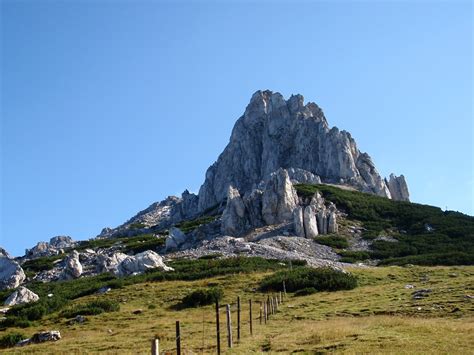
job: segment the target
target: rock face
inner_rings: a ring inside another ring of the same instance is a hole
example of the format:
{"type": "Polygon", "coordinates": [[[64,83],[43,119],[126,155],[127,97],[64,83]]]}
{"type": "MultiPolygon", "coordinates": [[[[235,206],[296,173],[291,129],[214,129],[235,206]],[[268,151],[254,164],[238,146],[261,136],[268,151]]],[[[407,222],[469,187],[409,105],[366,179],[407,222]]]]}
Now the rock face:
{"type": "Polygon", "coordinates": [[[74,250],[70,255],[66,258],[65,265],[63,272],[61,276],[61,279],[66,280],[73,279],[77,278],[81,276],[83,270],[82,265],[79,259],[80,256],[78,252],[74,250]]]}
{"type": "Polygon", "coordinates": [[[276,224],[288,221],[292,219],[294,210],[298,203],[298,196],[291,182],[287,171],[281,168],[270,175],[270,179],[266,182],[262,197],[262,215],[263,221],[267,224],[276,224]]]}
{"type": "Polygon", "coordinates": [[[179,248],[186,240],[187,239],[185,234],[178,228],[174,227],[173,227],[169,230],[169,234],[166,239],[165,244],[166,250],[174,250],[179,248]]]}
{"type": "Polygon", "coordinates": [[[14,260],[6,256],[1,255],[0,258],[0,290],[16,288],[24,281],[26,277],[24,272],[20,265],[14,260]]]}
{"type": "Polygon", "coordinates": [[[111,237],[119,235],[124,235],[131,236],[143,233],[141,230],[153,227],[158,229],[167,228],[181,221],[195,217],[198,211],[198,196],[186,190],[182,193],[181,199],[175,196],[168,196],[164,201],[154,203],[144,210],[139,212],[133,217],[119,227],[113,229],[105,227],[97,237],[111,237]]]}
{"type": "Polygon", "coordinates": [[[117,276],[125,276],[142,273],[149,269],[159,268],[164,271],[169,271],[173,270],[173,269],[165,265],[160,255],[150,250],[137,254],[134,256],[127,256],[117,267],[115,272],[117,276]]]}
{"type": "Polygon", "coordinates": [[[199,210],[202,211],[221,202],[226,197],[229,186],[234,186],[243,196],[252,191],[260,181],[266,180],[269,175],[280,168],[296,169],[291,179],[307,181],[319,181],[350,185],[360,190],[391,198],[391,193],[384,180],[378,173],[369,155],[359,151],[354,140],[348,132],[342,131],[335,127],[330,128],[322,111],[314,102],[305,104],[302,95],[291,96],[286,102],[281,94],[268,91],[257,91],[253,96],[243,115],[235,124],[229,143],[215,163],[207,170],[205,180],[199,191],[199,210]]]}
{"type": "Polygon", "coordinates": [[[235,236],[239,235],[245,231],[247,223],[247,219],[245,217],[245,206],[244,202],[240,196],[239,191],[231,186],[229,186],[227,197],[227,204],[222,216],[221,231],[224,235],[230,235],[235,236]]]}
{"type": "Polygon", "coordinates": [[[38,301],[39,300],[39,296],[25,287],[19,287],[16,291],[9,296],[4,303],[4,305],[8,306],[12,306],[16,305],[29,303],[38,301]]]}
{"type": "Polygon", "coordinates": [[[405,178],[402,174],[398,177],[393,174],[390,174],[390,176],[389,180],[386,179],[385,181],[390,191],[391,195],[394,200],[409,201],[409,194],[408,187],[406,183],[405,178]]]}

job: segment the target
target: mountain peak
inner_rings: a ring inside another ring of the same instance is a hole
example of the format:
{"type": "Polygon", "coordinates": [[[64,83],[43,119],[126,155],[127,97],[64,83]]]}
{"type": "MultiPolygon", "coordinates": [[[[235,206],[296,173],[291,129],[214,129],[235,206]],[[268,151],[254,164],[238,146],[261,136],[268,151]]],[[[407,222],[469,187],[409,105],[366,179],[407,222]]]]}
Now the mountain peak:
{"type": "Polygon", "coordinates": [[[359,151],[354,140],[348,132],[339,130],[336,126],[330,129],[322,109],[315,102],[304,103],[304,98],[301,94],[292,95],[287,101],[281,93],[268,90],[258,90],[252,96],[243,114],[237,121],[233,129],[230,142],[214,164],[206,171],[206,179],[199,192],[199,209],[203,210],[220,202],[225,199],[229,186],[235,187],[243,194],[248,193],[261,181],[280,168],[296,168],[320,177],[322,182],[346,184],[362,191],[392,198],[391,189],[396,189],[393,194],[396,199],[408,200],[408,191],[404,178],[390,184],[379,175],[369,155],[359,151]]]}

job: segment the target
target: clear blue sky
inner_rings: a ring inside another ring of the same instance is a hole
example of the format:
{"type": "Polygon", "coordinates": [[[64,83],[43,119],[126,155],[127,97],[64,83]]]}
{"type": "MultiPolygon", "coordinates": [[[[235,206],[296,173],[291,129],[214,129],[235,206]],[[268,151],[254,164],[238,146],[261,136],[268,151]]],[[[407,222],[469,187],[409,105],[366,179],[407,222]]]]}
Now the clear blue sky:
{"type": "Polygon", "coordinates": [[[322,107],[330,124],[351,132],[361,150],[369,153],[383,176],[392,172],[406,175],[413,201],[474,214],[473,199],[473,41],[473,11],[471,2],[395,1],[278,2],[130,1],[3,1],[1,7],[2,44],[1,53],[1,227],[0,244],[16,256],[39,241],[58,235],[70,235],[77,240],[96,236],[104,226],[116,226],[153,202],[188,189],[197,191],[204,178],[205,171],[227,144],[234,122],[241,115],[253,92],[259,89],[278,91],[286,96],[299,92],[322,107]]]}

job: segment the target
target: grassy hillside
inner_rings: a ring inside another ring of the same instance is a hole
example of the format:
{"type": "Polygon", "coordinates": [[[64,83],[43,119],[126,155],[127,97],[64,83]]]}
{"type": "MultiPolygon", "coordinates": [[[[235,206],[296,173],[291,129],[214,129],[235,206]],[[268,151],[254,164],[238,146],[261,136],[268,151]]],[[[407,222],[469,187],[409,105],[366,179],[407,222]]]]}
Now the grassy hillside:
{"type": "Polygon", "coordinates": [[[474,265],[474,217],[451,211],[444,211],[436,207],[407,202],[391,200],[377,196],[356,191],[343,190],[333,186],[301,184],[294,186],[300,196],[311,196],[318,190],[325,199],[331,201],[336,204],[337,208],[347,213],[349,220],[361,222],[365,230],[362,236],[367,239],[373,239],[380,235],[388,235],[397,239],[398,243],[383,241],[374,241],[370,257],[382,260],[381,265],[399,265],[408,264],[431,265],[474,265]]]}
{"type": "MultiPolygon", "coordinates": [[[[474,267],[407,267],[391,266],[349,270],[358,278],[358,288],[331,292],[319,292],[311,295],[298,297],[289,293],[278,313],[272,317],[267,325],[260,325],[258,319],[258,302],[268,295],[260,290],[263,279],[277,271],[273,270],[244,273],[233,273],[190,281],[179,280],[161,281],[143,280],[139,283],[129,284],[103,295],[90,295],[74,299],[66,309],[80,309],[81,305],[111,302],[120,304],[120,310],[88,316],[84,324],[71,324],[65,312],[55,311],[28,328],[13,328],[0,332],[0,336],[18,331],[29,337],[38,330],[51,329],[59,330],[64,338],[58,342],[1,350],[8,353],[22,352],[35,353],[66,353],[106,351],[116,353],[149,353],[151,338],[158,335],[162,351],[174,352],[176,348],[174,336],[176,319],[181,321],[182,347],[185,353],[211,353],[216,351],[214,307],[210,306],[177,310],[176,305],[194,289],[217,287],[225,291],[221,304],[235,303],[237,295],[242,298],[242,338],[230,352],[226,347],[225,312],[221,310],[221,346],[225,353],[317,353],[337,350],[352,353],[435,353],[468,354],[474,347],[474,299],[474,267]],[[249,334],[248,299],[254,300],[254,335],[249,334]],[[425,298],[414,299],[413,293],[421,289],[430,289],[425,298]],[[415,288],[405,288],[409,284],[415,288]]],[[[234,339],[236,337],[236,314],[234,304],[232,310],[234,339]]]]}

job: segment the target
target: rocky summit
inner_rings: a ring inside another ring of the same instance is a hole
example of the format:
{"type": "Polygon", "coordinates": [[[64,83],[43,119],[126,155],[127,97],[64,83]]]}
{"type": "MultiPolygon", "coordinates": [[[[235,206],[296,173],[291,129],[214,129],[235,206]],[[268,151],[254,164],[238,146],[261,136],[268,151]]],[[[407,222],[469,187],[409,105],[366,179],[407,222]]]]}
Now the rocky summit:
{"type": "Polygon", "coordinates": [[[291,178],[306,183],[320,182],[349,185],[361,191],[399,200],[409,201],[408,189],[404,177],[397,177],[391,174],[389,182],[382,178],[368,154],[359,151],[355,142],[348,131],[341,131],[336,127],[330,128],[321,108],[313,102],[305,103],[302,95],[293,95],[287,101],[280,93],[268,91],[257,91],[252,97],[244,113],[236,122],[229,143],[217,160],[207,171],[205,181],[199,192],[199,210],[202,211],[220,202],[226,197],[229,185],[235,187],[243,194],[250,192],[258,183],[280,168],[290,169],[291,178]]]}

